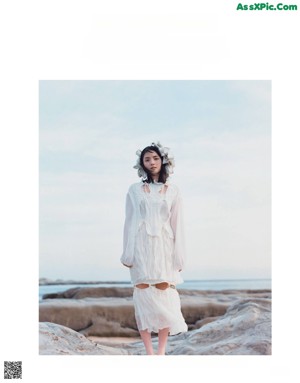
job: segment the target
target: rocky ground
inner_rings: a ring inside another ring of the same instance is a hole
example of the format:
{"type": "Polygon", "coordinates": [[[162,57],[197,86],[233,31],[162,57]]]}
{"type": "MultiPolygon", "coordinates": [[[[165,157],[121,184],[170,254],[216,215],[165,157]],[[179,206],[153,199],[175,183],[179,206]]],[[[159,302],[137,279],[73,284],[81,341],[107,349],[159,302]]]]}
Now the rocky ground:
{"type": "MultiPolygon", "coordinates": [[[[56,354],[140,355],[144,354],[144,349],[139,337],[135,322],[131,288],[103,288],[76,288],[44,299],[40,304],[40,354],[56,354]]],[[[167,355],[271,355],[271,294],[270,290],[250,291],[201,291],[179,290],[183,314],[190,331],[169,338],[167,355]]],[[[155,335],[153,339],[154,345],[158,342],[155,335]]]]}

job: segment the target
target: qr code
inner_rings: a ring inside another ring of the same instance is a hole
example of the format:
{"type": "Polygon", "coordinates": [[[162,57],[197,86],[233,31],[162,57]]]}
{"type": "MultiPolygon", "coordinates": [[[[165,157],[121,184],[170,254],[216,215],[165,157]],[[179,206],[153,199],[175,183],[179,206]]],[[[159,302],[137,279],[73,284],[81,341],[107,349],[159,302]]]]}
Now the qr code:
{"type": "Polygon", "coordinates": [[[20,361],[5,361],[4,364],[4,379],[22,379],[22,362],[20,361]]]}

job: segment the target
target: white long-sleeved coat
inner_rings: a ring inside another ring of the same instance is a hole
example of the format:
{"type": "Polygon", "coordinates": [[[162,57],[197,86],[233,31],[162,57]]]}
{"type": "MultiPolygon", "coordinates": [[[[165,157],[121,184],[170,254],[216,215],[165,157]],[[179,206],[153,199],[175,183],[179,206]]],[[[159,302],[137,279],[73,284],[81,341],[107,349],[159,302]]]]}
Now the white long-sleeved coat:
{"type": "Polygon", "coordinates": [[[126,210],[123,237],[123,252],[121,258],[121,262],[125,265],[130,266],[131,279],[134,284],[141,283],[156,283],[165,281],[176,284],[183,282],[179,272],[183,269],[185,257],[184,229],[182,211],[182,201],[178,187],[171,183],[164,190],[164,184],[157,182],[148,184],[150,193],[147,192],[144,184],[141,182],[130,185],[126,198],[126,210]]]}

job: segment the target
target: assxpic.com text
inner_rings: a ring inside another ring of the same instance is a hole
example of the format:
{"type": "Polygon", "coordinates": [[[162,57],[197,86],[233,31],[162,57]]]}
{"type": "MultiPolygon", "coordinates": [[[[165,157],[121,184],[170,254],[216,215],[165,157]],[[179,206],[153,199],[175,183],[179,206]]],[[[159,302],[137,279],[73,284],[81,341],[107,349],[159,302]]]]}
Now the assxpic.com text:
{"type": "Polygon", "coordinates": [[[271,4],[267,2],[268,3],[258,3],[248,4],[238,3],[236,10],[237,8],[237,10],[248,11],[246,10],[255,11],[296,11],[298,10],[298,6],[294,4],[295,5],[282,4],[284,3],[271,4]]]}

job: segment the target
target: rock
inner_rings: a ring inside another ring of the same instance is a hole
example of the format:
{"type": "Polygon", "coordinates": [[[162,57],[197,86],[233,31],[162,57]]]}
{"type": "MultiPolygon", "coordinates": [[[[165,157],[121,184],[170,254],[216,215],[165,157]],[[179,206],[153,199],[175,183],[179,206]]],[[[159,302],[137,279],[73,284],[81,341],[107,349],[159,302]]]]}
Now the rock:
{"type": "MultiPolygon", "coordinates": [[[[109,336],[117,337],[121,336],[128,337],[135,337],[139,335],[136,324],[134,309],[132,298],[87,298],[83,299],[51,299],[40,302],[39,317],[40,322],[50,322],[60,324],[80,332],[85,335],[91,335],[104,337],[109,336]]],[[[228,304],[211,302],[204,302],[198,297],[190,297],[182,300],[182,313],[188,325],[192,325],[196,322],[206,317],[213,317],[225,314],[228,304]]]]}
{"type": "MultiPolygon", "coordinates": [[[[117,291],[124,289],[108,288],[83,288],[78,290],[70,289],[63,293],[72,298],[47,299],[40,302],[40,322],[50,322],[59,324],[65,326],[82,333],[87,336],[114,337],[135,337],[139,335],[137,329],[134,312],[132,297],[116,297],[117,291]],[[87,297],[86,294],[89,294],[95,297],[87,297]],[[113,297],[106,297],[112,293],[113,297]],[[79,299],[78,296],[85,297],[79,299]]],[[[270,298],[270,292],[249,292],[241,291],[221,292],[216,292],[193,291],[190,296],[185,293],[180,296],[182,313],[190,330],[199,328],[201,321],[207,318],[215,318],[224,315],[230,305],[243,299],[270,298]]]]}
{"type": "Polygon", "coordinates": [[[169,346],[169,355],[185,355],[189,354],[194,355],[271,355],[271,299],[257,298],[255,299],[244,299],[234,304],[227,310],[226,314],[209,323],[204,325],[199,329],[174,337],[169,346]]]}
{"type": "Polygon", "coordinates": [[[63,299],[47,300],[40,303],[40,309],[39,322],[50,322],[59,324],[68,327],[85,335],[106,336],[120,336],[133,337],[138,336],[132,299],[120,298],[87,298],[83,299],[63,299]]]}
{"type": "Polygon", "coordinates": [[[133,288],[127,287],[118,288],[116,287],[75,287],[65,291],[57,293],[51,293],[43,295],[43,299],[55,299],[59,298],[76,299],[82,299],[88,297],[100,298],[103,297],[131,297],[133,294],[133,288]]]}
{"type": "Polygon", "coordinates": [[[109,347],[109,346],[100,345],[88,339],[84,336],[73,330],[64,326],[47,322],[39,323],[39,354],[42,355],[121,355],[128,355],[129,352],[120,348],[109,347]]]}
{"type": "MultiPolygon", "coordinates": [[[[199,329],[194,330],[175,336],[169,337],[167,349],[167,355],[271,355],[271,299],[258,298],[256,299],[244,299],[230,306],[226,313],[222,316],[202,325],[199,329]]],[[[137,342],[123,346],[131,354],[140,355],[145,353],[142,342],[137,342]]],[[[157,336],[153,342],[155,350],[157,348],[157,336]]]]}
{"type": "MultiPolygon", "coordinates": [[[[167,355],[271,355],[271,300],[266,298],[257,298],[255,299],[244,299],[237,302],[230,306],[225,314],[205,324],[202,323],[200,328],[175,336],[169,337],[167,349],[167,355]]],[[[96,341],[92,341],[73,330],[57,324],[44,322],[40,324],[40,354],[55,355],[61,354],[114,355],[145,355],[144,345],[141,341],[130,343],[117,342],[109,346],[108,344],[101,344],[101,339],[96,341]]],[[[157,335],[153,339],[154,349],[157,349],[158,341],[157,335]]]]}
{"type": "MultiPolygon", "coordinates": [[[[97,298],[108,297],[132,297],[133,293],[133,287],[73,287],[62,292],[45,294],[43,295],[43,299],[56,299],[60,298],[73,299],[81,299],[89,297],[97,298]]],[[[244,296],[253,295],[263,297],[266,295],[270,294],[270,290],[226,290],[218,291],[208,290],[204,291],[200,290],[194,290],[178,289],[180,296],[195,296],[202,297],[205,301],[208,297],[208,299],[212,296],[218,296],[219,302],[226,302],[232,299],[233,296],[244,296]]]]}
{"type": "Polygon", "coordinates": [[[198,329],[205,325],[214,321],[219,317],[207,317],[201,320],[199,320],[194,324],[196,325],[191,325],[192,327],[190,328],[194,329],[198,329]]]}

